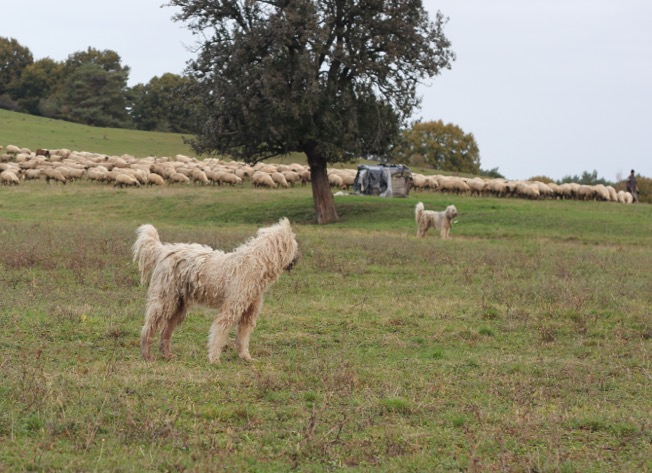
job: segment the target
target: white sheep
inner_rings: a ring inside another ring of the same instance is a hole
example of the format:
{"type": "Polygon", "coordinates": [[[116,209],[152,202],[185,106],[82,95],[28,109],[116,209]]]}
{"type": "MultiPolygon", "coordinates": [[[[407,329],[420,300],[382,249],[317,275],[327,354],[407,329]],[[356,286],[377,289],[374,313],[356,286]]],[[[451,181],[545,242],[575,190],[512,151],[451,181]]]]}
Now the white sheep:
{"type": "Polygon", "coordinates": [[[56,182],[60,182],[65,185],[67,181],[63,174],[56,169],[51,167],[48,167],[44,169],[44,173],[46,177],[46,182],[49,184],[52,179],[56,182]]]}
{"type": "Polygon", "coordinates": [[[243,180],[236,175],[231,173],[223,172],[221,173],[220,174],[220,182],[223,183],[233,186],[237,184],[241,184],[243,180]]]}
{"type": "Polygon", "coordinates": [[[289,186],[287,181],[281,172],[273,172],[271,175],[272,180],[278,185],[282,187],[287,189],[289,186]]]}
{"type": "Polygon", "coordinates": [[[13,171],[9,170],[5,170],[0,173],[0,183],[3,185],[17,185],[19,184],[19,180],[17,176],[13,171]]]}
{"type": "Polygon", "coordinates": [[[253,174],[252,179],[252,183],[253,187],[266,187],[274,189],[277,188],[277,184],[273,180],[269,174],[262,172],[257,171],[253,174]]]}
{"type": "Polygon", "coordinates": [[[150,185],[164,186],[165,185],[165,181],[163,177],[158,174],[154,173],[150,173],[148,176],[148,181],[146,182],[150,185]]]}
{"type": "Polygon", "coordinates": [[[199,183],[208,185],[210,182],[206,174],[206,173],[199,169],[192,169],[190,176],[190,180],[191,179],[193,183],[199,183]]]}
{"type": "Polygon", "coordinates": [[[140,187],[139,181],[135,178],[128,174],[118,172],[116,176],[115,175],[115,180],[114,187],[119,187],[121,188],[126,186],[131,187],[140,187]]]}
{"type": "Polygon", "coordinates": [[[287,170],[282,172],[282,174],[286,180],[287,183],[292,186],[301,181],[301,177],[300,176],[297,172],[291,170],[287,170]]]}
{"type": "Polygon", "coordinates": [[[23,172],[23,173],[22,177],[26,180],[36,180],[40,179],[41,174],[41,170],[39,169],[28,169],[23,172]]]}
{"type": "Polygon", "coordinates": [[[183,174],[176,172],[175,172],[168,177],[168,181],[171,183],[180,183],[184,184],[190,182],[190,179],[183,174]]]}

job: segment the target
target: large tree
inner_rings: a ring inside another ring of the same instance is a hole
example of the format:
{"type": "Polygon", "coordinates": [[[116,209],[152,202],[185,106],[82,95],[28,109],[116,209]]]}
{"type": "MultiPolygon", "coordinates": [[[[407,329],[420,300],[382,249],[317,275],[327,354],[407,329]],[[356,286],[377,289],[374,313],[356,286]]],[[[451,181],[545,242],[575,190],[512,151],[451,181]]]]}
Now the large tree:
{"type": "Polygon", "coordinates": [[[36,61],[23,69],[23,71],[12,92],[13,95],[24,110],[31,114],[40,115],[44,115],[43,104],[58,89],[63,77],[63,64],[55,61],[49,58],[45,58],[36,61]]]}
{"type": "Polygon", "coordinates": [[[435,76],[455,59],[443,30],[445,19],[440,13],[431,21],[420,0],[268,0],[173,0],[169,3],[182,9],[174,18],[188,23],[190,29],[204,39],[196,59],[189,64],[188,72],[195,77],[205,106],[192,145],[198,153],[225,153],[253,162],[291,152],[305,152],[311,172],[314,204],[318,223],[330,223],[338,219],[327,178],[327,164],[348,160],[353,157],[385,154],[399,135],[401,127],[419,104],[415,89],[421,80],[435,76]]]}
{"type": "Polygon", "coordinates": [[[25,68],[33,63],[33,56],[30,50],[26,47],[21,45],[17,40],[0,36],[0,95],[11,92],[15,86],[25,68]]]}
{"type": "Polygon", "coordinates": [[[127,108],[127,103],[129,67],[121,65],[121,58],[115,51],[109,50],[100,51],[89,47],[87,50],[71,54],[64,64],[64,79],[55,99],[58,107],[57,116],[67,120],[95,126],[128,127],[130,123],[127,108]]]}
{"type": "Polygon", "coordinates": [[[440,170],[461,172],[477,174],[480,172],[480,161],[479,148],[472,133],[465,133],[459,126],[451,123],[446,124],[441,120],[436,121],[418,122],[409,129],[405,131],[401,145],[395,151],[395,156],[406,161],[424,161],[435,169],[440,170]]]}

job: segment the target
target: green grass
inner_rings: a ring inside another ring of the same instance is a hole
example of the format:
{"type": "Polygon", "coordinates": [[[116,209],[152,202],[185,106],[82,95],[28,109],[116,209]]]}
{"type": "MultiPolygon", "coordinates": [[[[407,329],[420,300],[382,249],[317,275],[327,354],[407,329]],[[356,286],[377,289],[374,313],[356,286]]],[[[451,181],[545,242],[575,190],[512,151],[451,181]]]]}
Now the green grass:
{"type": "Polygon", "coordinates": [[[80,182],[63,187],[28,181],[15,188],[0,188],[0,403],[0,471],[445,471],[634,472],[652,470],[652,322],[649,315],[652,302],[652,206],[598,203],[450,197],[426,193],[399,199],[348,196],[336,198],[340,224],[314,226],[310,188],[275,191],[197,187],[122,190],[80,182]],[[250,348],[257,361],[247,365],[229,348],[217,367],[207,364],[206,338],[213,312],[196,306],[173,337],[174,361],[142,362],[138,347],[146,295],[130,256],[136,226],[147,221],[157,226],[164,241],[197,241],[229,250],[283,215],[291,218],[304,255],[299,265],[270,288],[250,348]],[[447,242],[432,233],[418,241],[412,211],[419,200],[432,209],[454,203],[461,212],[447,242]]]}
{"type": "Polygon", "coordinates": [[[0,110],[0,146],[6,146],[11,144],[21,147],[26,147],[34,151],[39,148],[54,149],[65,148],[78,151],[90,151],[103,154],[119,156],[125,154],[130,154],[138,157],[153,156],[174,156],[178,154],[195,156],[190,147],[183,142],[183,134],[152,132],[113,128],[93,127],[60,120],[56,120],[4,110],[0,110]]]}

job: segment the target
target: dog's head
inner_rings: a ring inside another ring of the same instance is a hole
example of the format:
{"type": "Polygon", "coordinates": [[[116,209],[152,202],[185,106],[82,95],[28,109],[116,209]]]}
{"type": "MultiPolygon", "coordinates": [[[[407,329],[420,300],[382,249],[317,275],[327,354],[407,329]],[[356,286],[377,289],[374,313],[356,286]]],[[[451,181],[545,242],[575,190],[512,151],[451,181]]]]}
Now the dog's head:
{"type": "Polygon", "coordinates": [[[446,217],[449,219],[447,220],[451,220],[454,218],[458,215],[458,212],[455,206],[453,205],[451,205],[447,207],[446,212],[446,217]]]}
{"type": "Polygon", "coordinates": [[[298,263],[301,258],[301,255],[299,250],[298,249],[294,257],[290,262],[284,269],[285,271],[290,272],[298,263]]]}
{"type": "Polygon", "coordinates": [[[286,218],[281,218],[278,225],[280,227],[283,237],[284,243],[280,245],[282,254],[281,256],[283,260],[288,261],[283,268],[284,271],[290,272],[298,263],[301,258],[301,252],[295,235],[292,230],[289,220],[286,218]]]}

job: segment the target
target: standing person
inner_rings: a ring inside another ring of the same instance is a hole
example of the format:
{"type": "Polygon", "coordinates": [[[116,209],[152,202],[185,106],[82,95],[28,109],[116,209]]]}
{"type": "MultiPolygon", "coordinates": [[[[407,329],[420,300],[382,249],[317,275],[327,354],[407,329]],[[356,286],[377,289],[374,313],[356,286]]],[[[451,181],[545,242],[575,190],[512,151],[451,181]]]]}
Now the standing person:
{"type": "Polygon", "coordinates": [[[627,180],[626,189],[632,195],[634,203],[638,202],[638,189],[635,176],[635,171],[632,169],[630,174],[627,180]]]}

